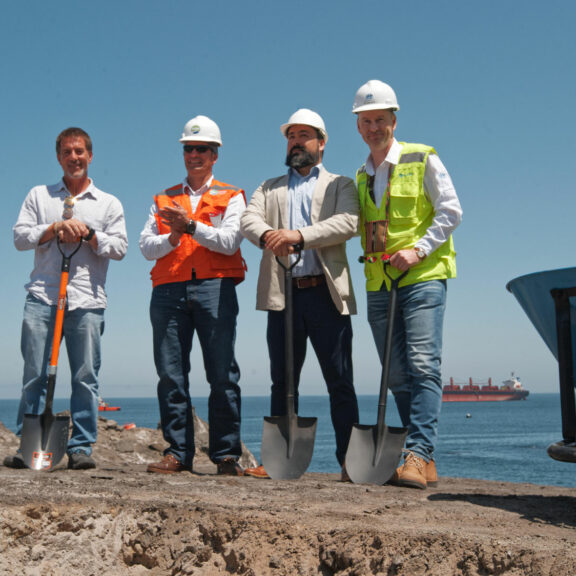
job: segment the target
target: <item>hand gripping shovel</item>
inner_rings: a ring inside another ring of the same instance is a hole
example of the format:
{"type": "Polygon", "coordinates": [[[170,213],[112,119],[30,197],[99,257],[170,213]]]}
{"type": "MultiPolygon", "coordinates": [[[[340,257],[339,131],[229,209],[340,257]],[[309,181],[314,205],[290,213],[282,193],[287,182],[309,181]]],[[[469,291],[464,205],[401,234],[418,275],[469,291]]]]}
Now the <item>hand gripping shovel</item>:
{"type": "Polygon", "coordinates": [[[354,425],[352,431],[345,460],[347,473],[354,483],[370,483],[382,485],[391,478],[397,467],[401,457],[407,433],[407,428],[386,427],[385,421],[394,321],[397,304],[397,290],[399,282],[406,276],[408,270],[394,280],[387,272],[388,260],[384,260],[384,272],[391,282],[387,320],[386,338],[382,362],[382,373],[376,426],[364,425],[354,425]]]}
{"type": "Polygon", "coordinates": [[[296,414],[295,407],[292,301],[292,270],[301,257],[299,253],[296,260],[291,266],[286,266],[276,257],[278,264],[284,269],[285,277],[285,363],[286,385],[286,404],[287,414],[283,416],[270,416],[264,418],[261,452],[262,463],[269,476],[273,479],[297,479],[306,471],[312,458],[314,446],[317,421],[316,417],[301,417],[296,414]]]}
{"type": "Polygon", "coordinates": [[[62,414],[53,414],[52,409],[60,344],[61,340],[66,300],[66,295],[71,259],[81,246],[82,240],[69,255],[65,254],[58,239],[57,241],[58,248],[63,257],[62,262],[58,302],[54,328],[51,358],[48,369],[45,409],[41,415],[25,414],[23,420],[21,447],[23,460],[28,467],[34,470],[50,471],[62,458],[66,452],[69,434],[69,416],[62,414]]]}

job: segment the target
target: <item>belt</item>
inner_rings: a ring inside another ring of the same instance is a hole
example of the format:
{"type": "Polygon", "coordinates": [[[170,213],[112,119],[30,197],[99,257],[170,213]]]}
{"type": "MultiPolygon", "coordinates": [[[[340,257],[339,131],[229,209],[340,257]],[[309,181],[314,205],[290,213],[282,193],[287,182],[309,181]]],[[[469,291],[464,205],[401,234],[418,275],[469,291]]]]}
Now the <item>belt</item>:
{"type": "Polygon", "coordinates": [[[326,279],[325,275],[315,275],[317,276],[312,276],[294,277],[292,281],[295,288],[299,289],[303,289],[315,287],[322,285],[326,283],[326,279]]]}

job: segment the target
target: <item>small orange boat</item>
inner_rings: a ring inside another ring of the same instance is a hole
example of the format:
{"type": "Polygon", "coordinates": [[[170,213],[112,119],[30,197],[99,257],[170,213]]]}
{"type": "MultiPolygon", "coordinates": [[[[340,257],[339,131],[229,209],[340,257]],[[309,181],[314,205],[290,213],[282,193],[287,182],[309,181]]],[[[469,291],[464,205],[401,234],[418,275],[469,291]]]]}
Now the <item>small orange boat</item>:
{"type": "Polygon", "coordinates": [[[100,397],[99,398],[99,403],[98,410],[101,411],[119,411],[122,409],[119,407],[115,406],[111,406],[100,397]]]}

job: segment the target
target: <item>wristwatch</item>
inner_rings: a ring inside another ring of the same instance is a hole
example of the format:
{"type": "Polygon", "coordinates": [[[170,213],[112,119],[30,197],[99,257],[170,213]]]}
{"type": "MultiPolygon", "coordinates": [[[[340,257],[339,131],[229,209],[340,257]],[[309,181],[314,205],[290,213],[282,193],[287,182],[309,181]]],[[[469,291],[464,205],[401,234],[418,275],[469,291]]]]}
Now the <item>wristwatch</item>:
{"type": "Polygon", "coordinates": [[[427,256],[426,252],[421,248],[419,247],[415,247],[414,250],[416,253],[419,259],[422,260],[427,256]]]}
{"type": "Polygon", "coordinates": [[[196,221],[192,220],[189,220],[188,224],[186,226],[186,233],[193,236],[196,230],[196,221]]]}
{"type": "Polygon", "coordinates": [[[88,242],[93,238],[95,234],[95,230],[94,229],[90,227],[89,230],[88,234],[83,238],[84,240],[84,241],[88,242]]]}

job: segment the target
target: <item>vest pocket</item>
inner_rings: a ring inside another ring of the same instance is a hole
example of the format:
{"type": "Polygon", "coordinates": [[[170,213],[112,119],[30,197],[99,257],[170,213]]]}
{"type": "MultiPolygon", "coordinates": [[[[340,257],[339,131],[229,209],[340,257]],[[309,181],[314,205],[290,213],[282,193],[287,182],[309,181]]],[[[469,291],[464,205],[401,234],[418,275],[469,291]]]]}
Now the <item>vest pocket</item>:
{"type": "Polygon", "coordinates": [[[418,203],[419,195],[418,190],[409,180],[404,183],[407,187],[393,187],[391,191],[390,206],[390,218],[394,220],[409,221],[413,221],[417,220],[418,212],[418,203]]]}

